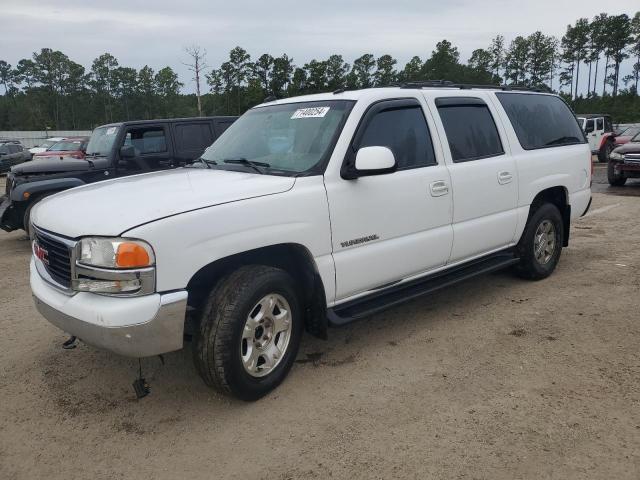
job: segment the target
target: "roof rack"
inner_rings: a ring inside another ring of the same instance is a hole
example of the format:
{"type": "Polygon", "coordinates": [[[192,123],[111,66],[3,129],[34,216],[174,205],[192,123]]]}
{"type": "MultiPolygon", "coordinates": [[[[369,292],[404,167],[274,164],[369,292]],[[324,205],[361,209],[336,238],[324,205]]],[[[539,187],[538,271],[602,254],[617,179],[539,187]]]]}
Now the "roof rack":
{"type": "Polygon", "coordinates": [[[400,88],[407,89],[438,88],[469,89],[496,89],[506,91],[521,91],[544,92],[549,92],[549,89],[539,88],[533,88],[520,85],[497,85],[475,84],[470,84],[456,83],[445,80],[428,80],[424,81],[418,81],[406,82],[399,84],[400,88]]]}

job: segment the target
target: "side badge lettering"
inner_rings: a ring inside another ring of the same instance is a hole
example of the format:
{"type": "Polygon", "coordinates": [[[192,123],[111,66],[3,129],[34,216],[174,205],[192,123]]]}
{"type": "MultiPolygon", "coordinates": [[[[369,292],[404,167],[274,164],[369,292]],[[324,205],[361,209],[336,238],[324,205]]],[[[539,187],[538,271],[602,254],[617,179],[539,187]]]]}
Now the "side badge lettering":
{"type": "Polygon", "coordinates": [[[377,240],[380,238],[377,234],[372,235],[350,240],[343,242],[341,242],[341,246],[344,248],[355,245],[377,240]]]}

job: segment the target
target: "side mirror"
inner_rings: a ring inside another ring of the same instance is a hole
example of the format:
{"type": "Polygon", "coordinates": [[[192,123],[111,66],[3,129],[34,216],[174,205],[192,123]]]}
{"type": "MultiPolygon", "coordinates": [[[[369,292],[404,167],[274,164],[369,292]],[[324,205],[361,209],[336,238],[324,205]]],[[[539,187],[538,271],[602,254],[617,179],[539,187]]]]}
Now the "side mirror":
{"type": "Polygon", "coordinates": [[[390,173],[396,170],[397,164],[393,153],[389,148],[381,146],[362,147],[357,152],[355,160],[355,168],[357,176],[366,176],[390,173]]]}
{"type": "Polygon", "coordinates": [[[120,148],[120,158],[126,160],[134,158],[136,156],[135,151],[135,147],[131,145],[125,145],[120,148]]]}

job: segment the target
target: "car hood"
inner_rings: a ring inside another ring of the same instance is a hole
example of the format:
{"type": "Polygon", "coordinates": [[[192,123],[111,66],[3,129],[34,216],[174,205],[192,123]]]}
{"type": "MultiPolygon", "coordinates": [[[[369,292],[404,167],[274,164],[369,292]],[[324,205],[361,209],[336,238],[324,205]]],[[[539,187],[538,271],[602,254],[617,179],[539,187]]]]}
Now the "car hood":
{"type": "Polygon", "coordinates": [[[141,224],[182,213],[226,203],[284,192],[292,188],[296,178],[211,169],[180,168],[173,170],[144,174],[101,182],[65,191],[44,200],[34,208],[31,217],[34,224],[49,231],[73,238],[89,235],[116,236],[141,224]]]}
{"type": "Polygon", "coordinates": [[[615,152],[623,154],[628,153],[640,153],[640,142],[630,142],[618,147],[614,150],[615,152]]]}
{"type": "Polygon", "coordinates": [[[85,160],[66,158],[62,160],[56,160],[49,157],[35,157],[32,161],[23,163],[16,166],[12,167],[12,172],[19,175],[24,175],[48,173],[54,173],[70,171],[88,171],[91,167],[89,162],[85,160]]]}

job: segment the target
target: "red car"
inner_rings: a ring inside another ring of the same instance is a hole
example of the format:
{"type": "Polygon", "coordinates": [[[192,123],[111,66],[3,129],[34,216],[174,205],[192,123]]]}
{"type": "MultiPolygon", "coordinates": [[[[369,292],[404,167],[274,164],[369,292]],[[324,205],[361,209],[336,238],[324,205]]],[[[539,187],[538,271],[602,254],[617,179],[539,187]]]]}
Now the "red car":
{"type": "Polygon", "coordinates": [[[59,159],[62,160],[66,158],[84,159],[87,145],[90,137],[83,136],[81,137],[68,137],[56,143],[44,152],[38,153],[34,155],[32,160],[55,159],[59,159]]]}
{"type": "Polygon", "coordinates": [[[615,137],[615,142],[616,146],[623,145],[627,143],[640,132],[640,127],[628,127],[615,137]]]}

